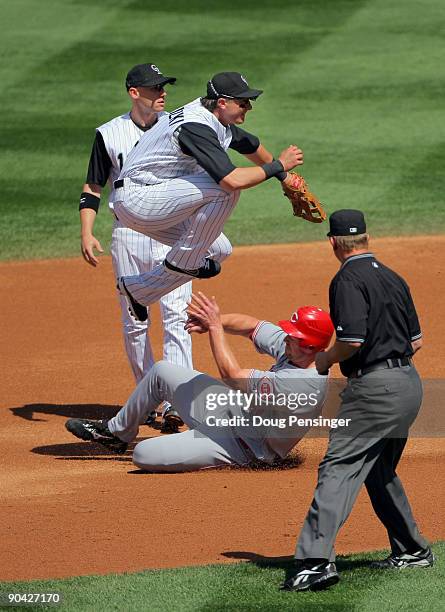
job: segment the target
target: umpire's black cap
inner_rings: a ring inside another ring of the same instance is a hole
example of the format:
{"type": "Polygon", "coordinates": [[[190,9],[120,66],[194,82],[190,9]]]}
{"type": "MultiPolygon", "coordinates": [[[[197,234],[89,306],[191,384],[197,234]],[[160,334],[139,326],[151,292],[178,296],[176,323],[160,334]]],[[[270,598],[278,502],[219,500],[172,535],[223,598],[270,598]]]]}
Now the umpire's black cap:
{"type": "Polygon", "coordinates": [[[222,72],[213,76],[207,84],[207,93],[206,98],[211,99],[217,99],[222,97],[229,98],[238,98],[255,99],[264,92],[260,90],[250,88],[247,81],[244,76],[236,72],[222,72]]]}
{"type": "Polygon", "coordinates": [[[363,234],[366,233],[366,224],[364,216],[361,211],[352,209],[342,209],[331,214],[329,218],[330,230],[327,234],[328,237],[335,236],[342,236],[363,234]]]}
{"type": "Polygon", "coordinates": [[[158,67],[154,64],[140,64],[133,67],[128,73],[126,79],[126,84],[127,90],[131,87],[136,87],[140,86],[153,87],[157,85],[163,85],[168,83],[172,84],[176,81],[176,77],[170,77],[163,75],[158,67]]]}

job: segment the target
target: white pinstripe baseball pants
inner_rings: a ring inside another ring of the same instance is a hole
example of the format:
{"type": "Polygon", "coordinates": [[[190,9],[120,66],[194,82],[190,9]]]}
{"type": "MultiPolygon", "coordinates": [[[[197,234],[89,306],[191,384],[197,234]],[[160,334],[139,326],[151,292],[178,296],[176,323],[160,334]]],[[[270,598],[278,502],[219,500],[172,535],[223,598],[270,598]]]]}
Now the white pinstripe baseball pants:
{"type": "MultiPolygon", "coordinates": [[[[167,257],[168,261],[175,266],[184,269],[196,269],[203,265],[206,257],[210,257],[220,262],[231,254],[231,244],[222,232],[224,224],[234,208],[239,198],[240,191],[228,192],[223,189],[206,173],[166,180],[154,185],[143,185],[126,178],[123,187],[116,191],[115,213],[123,224],[151,237],[171,247],[167,257]]],[[[132,295],[142,304],[147,305],[159,300],[161,296],[187,282],[190,277],[186,275],[166,269],[164,265],[159,265],[149,272],[126,278],[125,283],[132,295]]]]}
{"type": "MultiPolygon", "coordinates": [[[[170,248],[144,235],[122,226],[117,220],[113,228],[111,247],[111,253],[114,272],[116,276],[135,275],[148,272],[163,261],[170,248]]],[[[191,296],[193,283],[189,282],[160,298],[160,310],[164,336],[163,349],[163,359],[174,364],[189,368],[193,368],[191,336],[183,329],[186,319],[185,309],[191,296]]],[[[136,321],[129,313],[127,303],[124,297],[119,294],[124,342],[127,355],[135,380],[139,382],[155,362],[148,332],[151,322],[149,307],[147,321],[143,322],[136,321]]]]}

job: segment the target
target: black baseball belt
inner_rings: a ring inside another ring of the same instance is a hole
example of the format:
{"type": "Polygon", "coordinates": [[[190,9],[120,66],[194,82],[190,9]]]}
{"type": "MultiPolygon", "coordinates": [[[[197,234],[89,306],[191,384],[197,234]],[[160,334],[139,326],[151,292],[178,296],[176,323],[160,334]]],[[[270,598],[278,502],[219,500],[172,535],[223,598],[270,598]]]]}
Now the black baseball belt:
{"type": "Polygon", "coordinates": [[[114,181],[114,189],[116,189],[120,188],[124,186],[124,181],[123,179],[119,179],[119,180],[114,181]]]}
{"type": "Polygon", "coordinates": [[[358,369],[350,374],[347,378],[358,378],[369,373],[380,370],[390,369],[403,367],[412,365],[412,361],[410,357],[404,357],[402,358],[394,358],[383,360],[366,367],[358,369]]]}

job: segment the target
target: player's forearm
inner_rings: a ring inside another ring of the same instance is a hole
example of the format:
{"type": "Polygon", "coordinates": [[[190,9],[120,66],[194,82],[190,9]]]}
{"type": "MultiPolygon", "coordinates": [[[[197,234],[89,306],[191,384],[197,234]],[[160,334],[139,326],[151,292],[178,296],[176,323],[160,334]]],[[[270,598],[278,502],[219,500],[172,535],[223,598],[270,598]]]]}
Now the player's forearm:
{"type": "Polygon", "coordinates": [[[276,162],[271,162],[271,168],[264,168],[261,166],[236,168],[222,179],[219,183],[222,188],[228,191],[232,191],[246,189],[257,185],[283,171],[283,168],[280,162],[274,161],[276,162]],[[276,165],[276,169],[273,165],[272,164],[276,165]]]}
{"type": "MultiPolygon", "coordinates": [[[[94,224],[97,212],[91,207],[80,208],[81,236],[88,236],[92,235],[93,231],[94,224]]],[[[101,186],[94,184],[85,183],[83,186],[82,194],[88,194],[96,198],[100,199],[102,188],[101,186]]],[[[98,207],[99,202],[97,202],[98,207]]]]}
{"type": "Polygon", "coordinates": [[[273,156],[264,146],[260,144],[257,150],[253,153],[249,154],[245,154],[245,157],[250,160],[253,164],[257,165],[261,165],[273,161],[273,156]]]}
{"type": "Polygon", "coordinates": [[[96,212],[93,209],[87,208],[80,210],[80,214],[81,234],[82,237],[92,235],[93,233],[94,224],[96,216],[96,212]]]}
{"type": "Polygon", "coordinates": [[[413,341],[411,344],[413,352],[415,353],[422,348],[423,342],[422,338],[420,338],[418,339],[413,341]]]}
{"type": "Polygon", "coordinates": [[[354,355],[359,349],[361,345],[360,343],[355,343],[340,341],[337,340],[333,346],[325,353],[327,359],[329,363],[329,367],[336,363],[338,363],[348,359],[354,355]]]}
{"type": "Polygon", "coordinates": [[[209,328],[209,336],[210,344],[213,356],[219,371],[222,378],[236,379],[241,369],[239,364],[227,342],[224,331],[223,326],[214,326],[209,328]]]}
{"type": "Polygon", "coordinates": [[[247,315],[236,313],[227,314],[221,315],[221,321],[225,332],[234,335],[240,335],[248,337],[252,334],[259,322],[259,320],[254,317],[247,315]]]}

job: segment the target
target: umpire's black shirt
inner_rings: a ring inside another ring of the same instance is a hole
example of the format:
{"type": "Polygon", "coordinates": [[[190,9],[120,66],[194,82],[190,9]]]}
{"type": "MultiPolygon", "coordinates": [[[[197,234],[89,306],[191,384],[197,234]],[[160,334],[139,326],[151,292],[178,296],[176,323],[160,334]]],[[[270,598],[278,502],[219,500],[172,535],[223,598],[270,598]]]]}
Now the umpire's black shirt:
{"type": "Polygon", "coordinates": [[[329,293],[331,317],[335,327],[337,340],[348,342],[357,342],[362,344],[359,350],[350,358],[340,363],[341,372],[347,377],[356,370],[366,367],[389,358],[400,358],[414,354],[410,342],[421,337],[420,325],[408,285],[399,275],[375,259],[371,252],[349,257],[343,264],[331,283],[329,293]]]}

